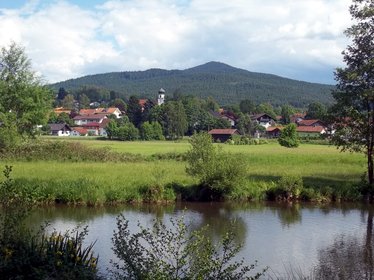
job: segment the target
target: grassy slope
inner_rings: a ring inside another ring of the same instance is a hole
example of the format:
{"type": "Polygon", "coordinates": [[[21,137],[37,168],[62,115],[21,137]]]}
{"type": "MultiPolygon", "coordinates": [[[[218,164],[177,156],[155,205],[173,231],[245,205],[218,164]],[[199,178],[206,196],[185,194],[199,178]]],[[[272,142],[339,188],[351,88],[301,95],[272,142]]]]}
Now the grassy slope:
{"type": "MultiPolygon", "coordinates": [[[[191,185],[197,182],[185,173],[185,162],[164,160],[158,161],[130,163],[55,162],[8,162],[15,167],[13,176],[19,184],[27,185],[31,188],[36,185],[39,199],[54,201],[56,189],[62,199],[76,201],[89,201],[93,203],[118,200],[140,199],[139,187],[153,185],[159,183],[165,185],[172,182],[184,185],[191,185]]],[[[247,185],[243,187],[243,193],[250,193],[254,196],[258,195],[263,189],[283,175],[288,174],[302,175],[305,185],[321,187],[326,186],[338,187],[345,184],[350,184],[358,181],[365,170],[365,160],[362,154],[340,153],[335,147],[305,144],[296,149],[290,149],[282,147],[275,143],[265,145],[253,146],[233,146],[220,144],[224,150],[243,155],[247,159],[248,165],[248,176],[247,185]]],[[[187,142],[125,142],[86,140],[81,140],[81,142],[93,147],[106,147],[119,152],[128,152],[148,156],[158,153],[184,153],[190,146],[187,142]]]]}

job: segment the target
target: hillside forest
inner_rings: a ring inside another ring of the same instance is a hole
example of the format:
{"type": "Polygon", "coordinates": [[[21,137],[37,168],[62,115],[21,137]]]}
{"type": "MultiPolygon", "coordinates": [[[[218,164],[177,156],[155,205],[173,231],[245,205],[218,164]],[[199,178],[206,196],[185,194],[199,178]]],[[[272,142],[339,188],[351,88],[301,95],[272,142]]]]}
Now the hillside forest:
{"type": "Polygon", "coordinates": [[[118,97],[125,100],[134,95],[139,98],[153,98],[158,88],[165,88],[169,96],[182,95],[191,95],[203,99],[212,97],[221,105],[238,104],[241,100],[249,99],[258,104],[267,102],[277,108],[287,103],[297,108],[306,108],[311,102],[318,101],[325,104],[331,104],[332,100],[331,91],[334,86],[293,80],[269,74],[252,72],[234,67],[218,62],[209,62],[202,65],[183,70],[150,69],[145,71],[129,71],[90,75],[53,84],[49,86],[56,92],[62,87],[76,97],[84,93],[93,101],[103,100],[108,101],[118,97]]]}

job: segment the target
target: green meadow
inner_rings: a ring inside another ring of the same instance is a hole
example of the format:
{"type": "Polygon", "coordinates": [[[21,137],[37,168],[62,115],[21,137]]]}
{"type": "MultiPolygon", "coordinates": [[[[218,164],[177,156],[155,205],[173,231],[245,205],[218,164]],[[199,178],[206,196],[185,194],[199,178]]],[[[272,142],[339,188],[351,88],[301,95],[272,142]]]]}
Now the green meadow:
{"type": "MultiPolygon", "coordinates": [[[[12,175],[16,184],[25,188],[32,193],[35,201],[43,203],[52,203],[56,202],[93,205],[134,201],[141,201],[147,187],[183,188],[187,189],[199,182],[185,173],[185,161],[167,159],[163,160],[156,160],[154,155],[170,154],[182,154],[189,149],[188,141],[173,142],[169,141],[139,142],[127,142],[79,139],[79,142],[91,148],[105,148],[115,152],[141,155],[143,160],[136,162],[97,162],[83,161],[79,162],[61,161],[9,160],[2,163],[14,166],[12,175]]],[[[241,187],[240,185],[232,196],[236,199],[263,199],[265,191],[276,184],[280,177],[287,175],[294,175],[303,177],[304,186],[320,190],[327,190],[339,193],[343,197],[349,197],[350,189],[359,182],[366,169],[364,155],[355,153],[341,152],[332,146],[305,144],[295,149],[285,148],[274,142],[262,145],[236,145],[218,144],[224,151],[228,151],[239,157],[244,157],[247,164],[247,175],[241,187]]],[[[168,200],[176,199],[170,192],[164,198],[168,200]]],[[[65,141],[76,141],[69,138],[65,141]]]]}

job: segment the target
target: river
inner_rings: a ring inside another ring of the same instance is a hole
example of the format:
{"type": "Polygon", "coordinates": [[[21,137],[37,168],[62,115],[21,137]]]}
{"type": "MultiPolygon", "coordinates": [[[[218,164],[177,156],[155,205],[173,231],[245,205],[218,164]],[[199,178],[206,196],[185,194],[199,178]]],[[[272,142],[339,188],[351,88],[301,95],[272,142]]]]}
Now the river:
{"type": "Polygon", "coordinates": [[[373,219],[374,207],[366,204],[343,204],[329,205],[270,203],[178,203],[167,205],[128,205],[117,207],[59,207],[37,208],[29,218],[35,227],[49,220],[50,227],[62,232],[80,225],[88,225],[89,232],[86,240],[87,244],[96,241],[94,248],[95,253],[99,255],[99,267],[101,272],[105,273],[113,258],[111,238],[116,227],[116,217],[122,213],[130,222],[131,231],[136,231],[138,221],[144,226],[151,226],[154,219],[162,219],[166,221],[173,217],[184,216],[191,229],[197,229],[209,223],[209,233],[214,240],[225,232],[230,225],[231,221],[235,220],[236,241],[242,243],[243,247],[238,258],[244,258],[246,263],[250,264],[257,260],[259,269],[269,266],[266,278],[282,278],[293,274],[309,276],[315,271],[323,272],[327,275],[341,276],[340,279],[369,279],[374,276],[373,259],[373,219]]]}

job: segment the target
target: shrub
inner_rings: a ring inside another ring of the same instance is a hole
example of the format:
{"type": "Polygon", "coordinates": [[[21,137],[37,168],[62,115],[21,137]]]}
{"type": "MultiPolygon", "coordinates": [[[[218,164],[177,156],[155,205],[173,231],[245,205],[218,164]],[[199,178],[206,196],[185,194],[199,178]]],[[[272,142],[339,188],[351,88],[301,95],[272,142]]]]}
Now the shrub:
{"type": "Polygon", "coordinates": [[[176,220],[170,219],[171,227],[167,227],[162,221],[155,221],[151,228],[144,228],[138,224],[140,231],[136,233],[130,233],[128,221],[122,215],[117,218],[117,230],[114,234],[113,241],[113,250],[119,262],[112,261],[114,268],[111,272],[115,279],[258,279],[264,272],[249,276],[250,271],[254,269],[255,265],[245,265],[244,260],[236,261],[234,259],[242,246],[234,244],[234,234],[232,227],[222,238],[218,244],[214,245],[212,241],[208,236],[206,231],[207,227],[200,230],[196,230],[189,233],[188,227],[184,221],[184,217],[176,220]]]}
{"type": "Polygon", "coordinates": [[[275,187],[272,188],[267,191],[267,195],[268,199],[273,200],[288,200],[299,199],[300,195],[303,190],[303,182],[302,177],[294,175],[285,175],[280,178],[275,187]]]}
{"type": "Polygon", "coordinates": [[[243,159],[238,155],[233,155],[223,151],[218,147],[213,147],[212,139],[210,135],[204,132],[193,135],[190,141],[191,149],[186,153],[187,165],[186,170],[189,175],[196,176],[200,181],[200,199],[218,199],[226,194],[230,194],[233,188],[239,186],[246,174],[246,165],[243,159]]]}
{"type": "Polygon", "coordinates": [[[296,131],[296,124],[293,124],[293,123],[284,127],[284,128],[281,132],[280,136],[278,139],[279,144],[282,146],[290,148],[294,148],[298,147],[300,142],[296,131]]]}
{"type": "Polygon", "coordinates": [[[67,232],[63,237],[61,234],[53,233],[49,236],[43,234],[43,231],[33,234],[30,231],[26,230],[25,221],[31,207],[30,198],[21,190],[15,187],[10,176],[13,168],[6,166],[4,171],[5,179],[0,185],[0,204],[1,208],[0,223],[0,271],[1,279],[98,279],[96,267],[98,259],[93,257],[92,251],[93,243],[85,248],[81,247],[87,231],[85,230],[80,233],[77,231],[75,237],[71,237],[67,232]]]}

